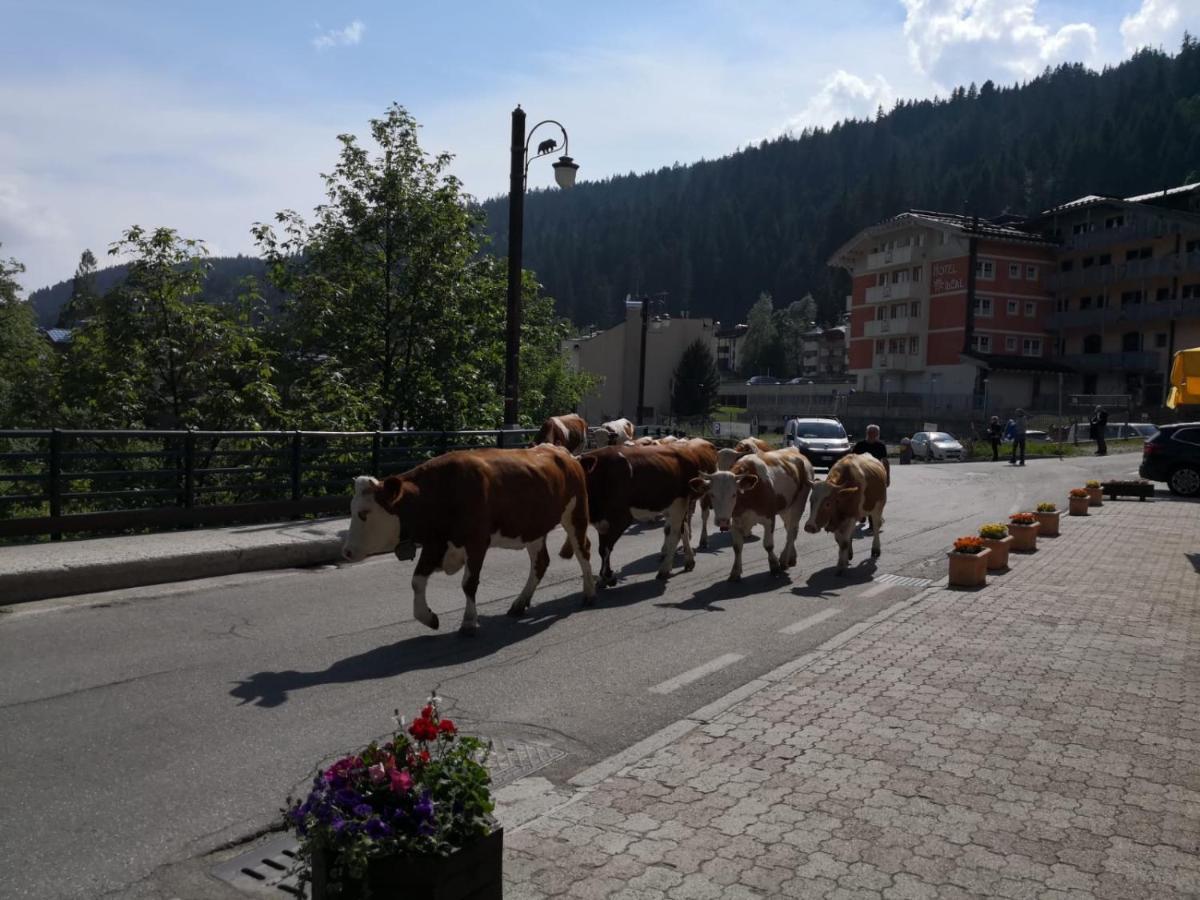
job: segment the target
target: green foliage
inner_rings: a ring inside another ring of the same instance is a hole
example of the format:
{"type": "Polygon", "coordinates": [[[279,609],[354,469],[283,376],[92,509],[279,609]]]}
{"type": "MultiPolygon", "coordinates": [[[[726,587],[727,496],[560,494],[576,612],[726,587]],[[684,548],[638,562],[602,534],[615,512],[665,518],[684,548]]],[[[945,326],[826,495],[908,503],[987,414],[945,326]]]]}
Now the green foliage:
{"type": "Polygon", "coordinates": [[[715,410],[720,386],[720,377],[715,358],[707,342],[698,338],[686,347],[674,372],[672,396],[672,408],[675,415],[683,417],[708,416],[715,410]]]}
{"type": "Polygon", "coordinates": [[[18,298],[19,286],[15,278],[25,269],[17,260],[0,258],[0,427],[34,427],[48,423],[53,406],[54,376],[57,366],[57,359],[47,340],[38,331],[30,304],[18,298]]]}
{"type": "Polygon", "coordinates": [[[184,238],[168,227],[149,231],[134,225],[110,249],[110,254],[132,256],[124,283],[98,298],[90,297],[79,311],[85,314],[64,361],[61,392],[65,419],[81,427],[154,428],[201,427],[211,429],[257,429],[271,425],[278,411],[278,394],[272,380],[271,354],[250,321],[238,312],[197,301],[204,281],[206,251],[202,241],[184,238]]]}
{"type": "Polygon", "coordinates": [[[767,375],[782,376],[786,367],[786,355],[771,296],[763,293],[750,310],[747,320],[748,329],[744,337],[740,354],[741,374],[748,376],[767,375]]]}
{"type": "Polygon", "coordinates": [[[1051,502],[1042,502],[1037,504],[1036,511],[1042,513],[1051,513],[1057,511],[1057,507],[1055,503],[1051,502]]]}

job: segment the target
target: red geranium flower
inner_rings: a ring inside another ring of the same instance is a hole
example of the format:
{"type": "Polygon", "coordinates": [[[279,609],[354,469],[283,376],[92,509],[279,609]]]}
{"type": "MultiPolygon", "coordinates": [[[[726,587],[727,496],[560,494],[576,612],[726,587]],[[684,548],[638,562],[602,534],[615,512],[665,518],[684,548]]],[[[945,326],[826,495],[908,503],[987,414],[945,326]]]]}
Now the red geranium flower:
{"type": "Polygon", "coordinates": [[[442,719],[439,724],[438,727],[439,732],[448,735],[453,736],[456,732],[456,727],[452,720],[446,719],[442,719]]]}
{"type": "Polygon", "coordinates": [[[421,718],[414,721],[409,729],[410,734],[418,741],[427,741],[436,740],[438,732],[437,727],[430,718],[421,718]]]}

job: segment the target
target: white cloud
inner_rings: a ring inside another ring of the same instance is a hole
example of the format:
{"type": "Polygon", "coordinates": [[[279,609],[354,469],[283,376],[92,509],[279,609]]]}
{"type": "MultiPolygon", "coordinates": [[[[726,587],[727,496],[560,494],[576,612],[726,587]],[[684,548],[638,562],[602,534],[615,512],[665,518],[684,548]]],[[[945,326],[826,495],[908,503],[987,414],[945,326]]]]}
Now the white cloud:
{"type": "Polygon", "coordinates": [[[1185,30],[1190,30],[1194,35],[1200,28],[1200,4],[1192,3],[1185,4],[1182,0],[1143,0],[1140,10],[1122,19],[1120,30],[1126,52],[1131,53],[1143,47],[1163,48],[1169,52],[1175,52],[1185,30]]]}
{"type": "Polygon", "coordinates": [[[781,131],[790,134],[799,133],[804,127],[815,126],[829,127],[838,121],[853,118],[871,118],[880,105],[889,110],[895,97],[892,87],[882,75],[876,75],[870,82],[839,68],[826,79],[819,90],[800,113],[788,120],[781,131]]]}
{"type": "Polygon", "coordinates": [[[981,81],[990,78],[1006,82],[1034,77],[1047,66],[1065,61],[1095,63],[1098,44],[1097,28],[1087,23],[1071,23],[1054,29],[1037,19],[1038,0],[902,0],[907,12],[904,29],[913,63],[943,89],[970,81],[981,81]]]}
{"type": "Polygon", "coordinates": [[[313,39],[312,44],[319,51],[338,46],[352,46],[360,43],[365,31],[365,26],[363,22],[356,19],[343,28],[329,30],[313,39]]]}

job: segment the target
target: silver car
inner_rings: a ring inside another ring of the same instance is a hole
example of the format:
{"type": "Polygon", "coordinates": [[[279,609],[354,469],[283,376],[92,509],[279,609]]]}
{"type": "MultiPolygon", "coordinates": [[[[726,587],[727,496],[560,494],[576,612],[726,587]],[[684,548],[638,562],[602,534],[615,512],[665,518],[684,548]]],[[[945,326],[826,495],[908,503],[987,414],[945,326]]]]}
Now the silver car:
{"type": "Polygon", "coordinates": [[[949,433],[941,432],[917,432],[911,439],[911,446],[914,457],[928,461],[937,460],[962,460],[964,451],[963,445],[949,433]]]}

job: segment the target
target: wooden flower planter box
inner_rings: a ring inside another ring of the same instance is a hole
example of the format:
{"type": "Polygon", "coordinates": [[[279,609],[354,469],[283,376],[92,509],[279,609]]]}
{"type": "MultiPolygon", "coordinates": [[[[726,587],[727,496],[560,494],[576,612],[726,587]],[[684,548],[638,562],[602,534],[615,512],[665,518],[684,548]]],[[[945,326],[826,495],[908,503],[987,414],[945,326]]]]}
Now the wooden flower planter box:
{"type": "Polygon", "coordinates": [[[987,556],[987,570],[992,571],[1004,570],[1008,567],[1009,551],[1014,539],[1011,534],[1001,539],[989,538],[983,538],[984,544],[988,551],[987,556]]]}
{"type": "Polygon", "coordinates": [[[1052,512],[1035,512],[1034,514],[1038,521],[1039,536],[1058,536],[1060,533],[1060,511],[1052,512]]]}
{"type": "Polygon", "coordinates": [[[1098,487],[1096,488],[1085,488],[1088,492],[1089,507],[1099,507],[1103,505],[1103,489],[1098,487]]]}
{"type": "Polygon", "coordinates": [[[1023,525],[1011,522],[1008,527],[1013,542],[1010,549],[1016,551],[1033,551],[1037,549],[1036,543],[1039,530],[1039,524],[1023,525]]]}
{"type": "Polygon", "coordinates": [[[985,549],[979,553],[964,553],[951,551],[947,554],[949,563],[949,585],[957,587],[977,587],[986,585],[986,576],[990,554],[989,549],[985,549]]]}
{"type": "Polygon", "coordinates": [[[1084,497],[1080,498],[1074,497],[1069,497],[1069,516],[1085,516],[1089,515],[1090,497],[1084,497]]]}
{"type": "Polygon", "coordinates": [[[491,833],[445,857],[379,857],[370,862],[364,880],[342,880],[339,885],[330,882],[330,867],[333,861],[323,852],[314,853],[312,864],[312,900],[357,900],[368,897],[372,900],[399,900],[416,897],[426,900],[503,900],[502,868],[503,846],[503,828],[498,825],[491,833]]]}
{"type": "Polygon", "coordinates": [[[1109,481],[1102,482],[1101,489],[1110,500],[1114,500],[1118,497],[1136,497],[1141,501],[1154,496],[1154,485],[1147,481],[1109,481]]]}

